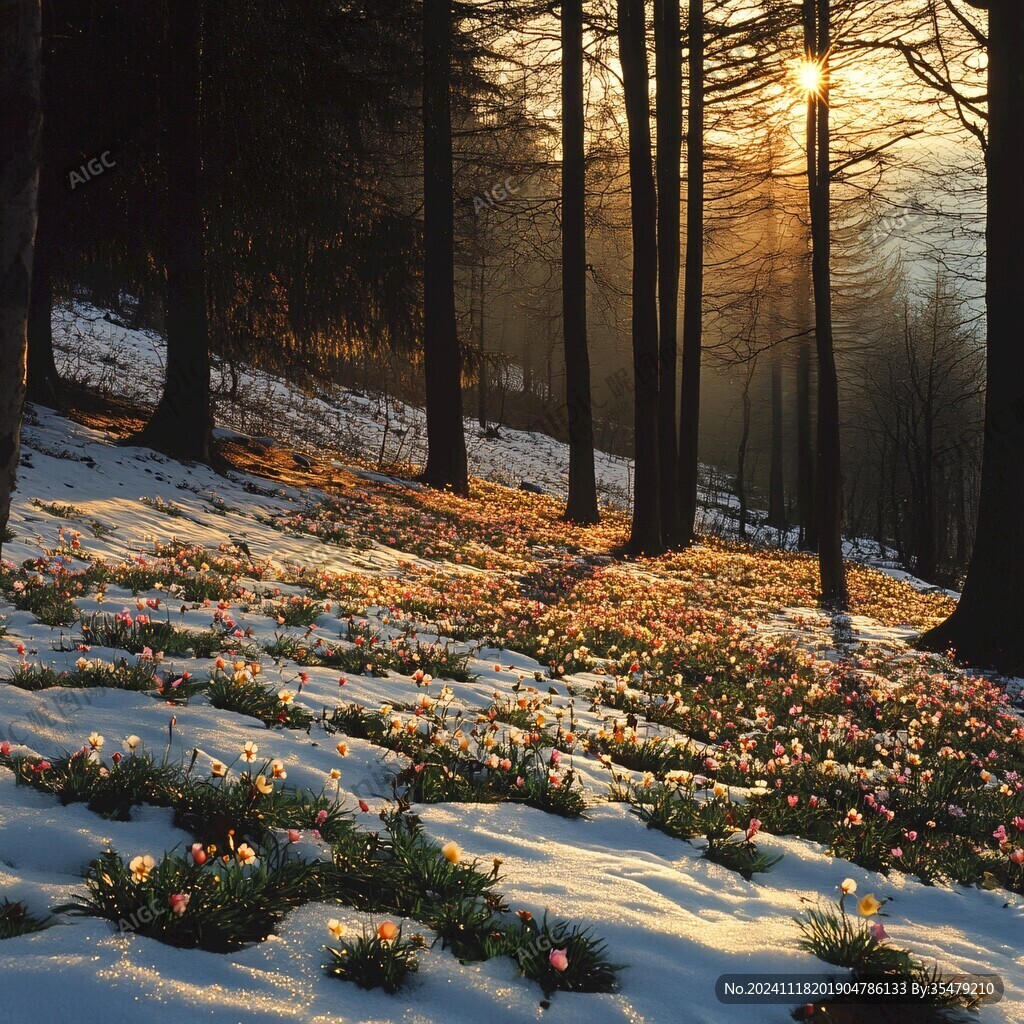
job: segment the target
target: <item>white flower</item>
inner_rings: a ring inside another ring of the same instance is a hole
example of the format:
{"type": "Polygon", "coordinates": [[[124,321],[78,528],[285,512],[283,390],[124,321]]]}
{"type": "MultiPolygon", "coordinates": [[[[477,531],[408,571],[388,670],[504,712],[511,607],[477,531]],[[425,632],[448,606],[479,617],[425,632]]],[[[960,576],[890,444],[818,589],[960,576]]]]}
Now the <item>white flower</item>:
{"type": "Polygon", "coordinates": [[[259,747],[251,741],[245,743],[243,748],[242,757],[245,761],[250,763],[255,761],[259,747]]]}
{"type": "Polygon", "coordinates": [[[140,855],[132,859],[129,864],[129,868],[132,873],[133,879],[136,883],[145,881],[155,866],[155,861],[153,857],[149,855],[140,855]]]}
{"type": "Polygon", "coordinates": [[[123,746],[126,751],[133,754],[141,744],[141,740],[139,736],[132,734],[125,738],[123,742],[123,746]]]}
{"type": "Polygon", "coordinates": [[[96,732],[93,732],[89,737],[88,741],[93,750],[99,750],[105,744],[105,738],[96,732]]]}

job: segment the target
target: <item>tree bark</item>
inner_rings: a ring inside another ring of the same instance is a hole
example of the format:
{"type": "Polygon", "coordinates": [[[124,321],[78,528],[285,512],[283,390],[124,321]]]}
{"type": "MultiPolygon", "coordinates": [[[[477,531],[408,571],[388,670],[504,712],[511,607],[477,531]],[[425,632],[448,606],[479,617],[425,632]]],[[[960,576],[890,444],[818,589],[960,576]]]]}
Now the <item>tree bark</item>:
{"type": "Polygon", "coordinates": [[[629,174],[633,253],[632,260],[632,337],[634,380],[634,492],[632,526],[628,549],[635,554],[657,554],[663,552],[659,487],[658,412],[658,383],[659,369],[657,298],[656,200],[651,148],[648,71],[644,0],[618,0],[618,33],[629,141],[629,174]]]}
{"type": "Polygon", "coordinates": [[[202,103],[203,0],[178,0],[168,7],[169,48],[166,81],[165,131],[167,168],[167,360],[164,392],[149,422],[130,443],[156,448],[175,458],[209,462],[212,421],[210,398],[210,361],[206,293],[206,258],[204,234],[201,125],[202,103]]]}
{"type": "Polygon", "coordinates": [[[569,448],[568,491],[565,520],[590,525],[599,521],[595,471],[591,375],[587,335],[586,272],[583,0],[563,0],[561,10],[562,165],[561,171],[562,221],[562,290],[566,401],[569,448]]]}
{"type": "Polygon", "coordinates": [[[27,324],[30,295],[34,237],[36,229],[41,127],[41,13],[39,0],[0,0],[0,93],[3,97],[3,111],[0,117],[0,548],[7,530],[20,453],[20,437],[25,397],[27,349],[27,324]]]}
{"type": "Polygon", "coordinates": [[[969,663],[1015,673],[1024,669],[1024,439],[1024,404],[1020,382],[1020,340],[1024,332],[1024,307],[1020,304],[1024,285],[1024,192],[1019,185],[1024,159],[1024,44],[1024,9],[1014,0],[991,0],[989,7],[986,274],[987,350],[985,426],[977,527],[971,562],[959,604],[948,620],[919,638],[920,646],[934,650],[954,649],[958,657],[969,663]]]}
{"type": "Polygon", "coordinates": [[[478,422],[481,430],[486,431],[488,424],[488,379],[487,356],[485,345],[485,295],[486,273],[486,254],[481,260],[479,284],[480,306],[479,312],[478,371],[478,422]]]}
{"type": "Polygon", "coordinates": [[[423,47],[424,261],[424,356],[427,441],[427,460],[422,479],[431,487],[468,495],[468,477],[463,418],[461,353],[458,340],[454,289],[454,213],[451,106],[451,58],[452,16],[450,0],[424,0],[423,47]]]}
{"type": "Polygon", "coordinates": [[[816,103],[817,121],[817,169],[812,198],[812,271],[814,290],[816,344],[818,365],[818,408],[816,485],[819,563],[822,606],[836,610],[845,609],[848,601],[842,550],[842,475],[841,471],[839,398],[832,325],[830,254],[831,247],[830,186],[831,182],[829,102],[830,0],[817,0],[817,38],[816,57],[822,69],[822,87],[816,103]]]}
{"type": "Polygon", "coordinates": [[[768,524],[775,529],[784,530],[786,526],[783,438],[783,407],[781,355],[777,342],[771,353],[771,405],[772,409],[771,432],[771,458],[770,462],[768,524]]]}
{"type": "Polygon", "coordinates": [[[680,497],[678,483],[678,458],[676,405],[678,306],[680,275],[680,167],[682,140],[682,54],[680,0],[655,0],[656,106],[657,151],[656,156],[659,347],[659,378],[658,437],[662,531],[666,542],[671,545],[680,541],[680,497]]]}
{"type": "Polygon", "coordinates": [[[678,542],[689,545],[695,539],[699,465],[699,422],[700,418],[704,244],[704,17],[703,0],[689,0],[687,37],[689,82],[686,150],[687,154],[686,237],[682,354],[682,374],[680,395],[679,460],[678,481],[680,501],[678,542]]]}

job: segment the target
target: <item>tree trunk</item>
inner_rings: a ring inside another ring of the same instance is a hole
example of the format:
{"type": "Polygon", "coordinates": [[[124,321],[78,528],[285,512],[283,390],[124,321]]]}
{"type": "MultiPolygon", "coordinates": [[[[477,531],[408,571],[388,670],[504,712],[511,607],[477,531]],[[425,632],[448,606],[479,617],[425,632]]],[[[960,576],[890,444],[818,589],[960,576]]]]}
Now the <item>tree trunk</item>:
{"type": "Polygon", "coordinates": [[[53,237],[54,227],[49,223],[50,215],[46,208],[49,196],[41,189],[40,194],[40,208],[34,253],[28,324],[27,383],[27,401],[57,409],[62,405],[63,386],[54,359],[52,328],[52,268],[55,241],[53,237]]]}
{"type": "Polygon", "coordinates": [[[747,531],[748,507],[745,470],[751,423],[751,408],[750,387],[753,371],[753,364],[745,382],[742,394],[742,429],[737,454],[736,491],[738,506],[738,532],[740,537],[746,538],[747,531]]]}
{"type": "Polygon", "coordinates": [[[487,415],[488,395],[488,378],[487,355],[485,345],[485,292],[486,256],[481,258],[480,279],[479,339],[478,346],[479,365],[478,370],[478,422],[481,430],[486,431],[488,423],[487,415]]]}
{"type": "Polygon", "coordinates": [[[834,609],[844,609],[848,601],[842,552],[842,476],[841,472],[839,399],[832,326],[830,255],[831,244],[830,189],[829,67],[830,29],[830,0],[817,0],[817,59],[822,68],[822,88],[817,100],[817,167],[812,196],[812,271],[814,290],[816,344],[818,363],[818,404],[816,493],[822,606],[834,609]]]}
{"type": "Polygon", "coordinates": [[[583,0],[563,0],[561,11],[562,83],[562,289],[566,403],[569,449],[568,493],[565,520],[589,525],[599,521],[594,460],[593,417],[586,312],[585,148],[584,97],[583,0]]]}
{"type": "Polygon", "coordinates": [[[427,457],[423,480],[430,486],[468,495],[468,478],[463,419],[461,354],[458,341],[454,290],[454,213],[451,108],[451,54],[452,16],[450,0],[425,0],[423,33],[424,275],[424,351],[427,457]]]}
{"type": "Polygon", "coordinates": [[[785,530],[786,524],[783,440],[783,407],[781,355],[777,342],[771,353],[771,404],[772,410],[771,433],[771,458],[770,462],[768,524],[778,530],[785,530]]]}
{"type": "MultiPolygon", "coordinates": [[[[797,368],[797,503],[800,526],[800,549],[807,551],[817,551],[818,537],[814,480],[815,455],[813,446],[811,423],[811,348],[809,338],[804,334],[799,341],[797,368]]],[[[808,93],[805,127],[806,167],[808,182],[809,210],[813,207],[817,175],[817,97],[812,93],[808,93]]],[[[803,0],[803,25],[806,60],[813,60],[816,48],[816,17],[815,0],[803,0]]],[[[801,326],[809,329],[810,325],[805,304],[807,293],[806,286],[800,295],[802,319],[801,326]]],[[[806,273],[806,264],[801,263],[802,267],[806,273]]]]}
{"type": "Polygon", "coordinates": [[[656,156],[659,343],[659,416],[658,435],[662,530],[666,543],[675,544],[680,540],[676,399],[678,311],[680,268],[680,167],[682,140],[682,54],[680,0],[655,0],[656,100],[657,151],[656,156]]]}
{"type": "Polygon", "coordinates": [[[679,527],[679,544],[690,544],[695,537],[697,505],[701,374],[704,247],[704,0],[689,0],[688,30],[689,105],[687,115],[687,146],[686,246],[684,292],[678,483],[680,496],[679,527]]]}
{"type": "Polygon", "coordinates": [[[1020,340],[1024,332],[1024,307],[1020,304],[1024,285],[1024,193],[1019,184],[1024,161],[1024,45],[1024,9],[1014,0],[994,0],[989,4],[987,197],[986,270],[987,352],[985,423],[981,482],[976,533],[970,567],[959,604],[949,619],[920,638],[920,646],[934,650],[953,648],[964,661],[1016,673],[1024,669],[1024,483],[1024,411],[1020,395],[1020,340]]]}
{"type": "Polygon", "coordinates": [[[41,14],[39,0],[0,0],[0,93],[3,97],[3,112],[0,116],[0,548],[7,530],[20,453],[20,437],[25,397],[28,311],[30,298],[33,246],[36,227],[41,125],[41,14]]]}
{"type": "MultiPolygon", "coordinates": [[[[52,332],[53,272],[60,236],[61,212],[58,205],[61,195],[57,180],[58,168],[54,166],[56,117],[50,117],[53,104],[52,70],[44,59],[41,63],[41,92],[43,111],[38,199],[38,215],[34,249],[28,325],[27,401],[53,408],[61,407],[63,395],[63,385],[55,364],[52,332]]],[[[42,38],[47,41],[52,37],[54,16],[50,5],[44,5],[42,13],[42,38]]]]}
{"type": "Polygon", "coordinates": [[[644,0],[618,0],[618,33],[629,141],[629,174],[633,253],[632,262],[632,334],[635,420],[634,449],[635,476],[632,525],[629,548],[632,553],[657,554],[663,551],[659,489],[658,410],[659,357],[658,348],[656,205],[651,148],[648,68],[646,43],[644,0]]]}
{"type": "Polygon", "coordinates": [[[206,297],[206,262],[203,215],[201,121],[202,101],[203,0],[178,0],[168,8],[169,49],[165,83],[165,127],[167,170],[167,360],[164,392],[148,424],[130,443],[152,447],[177,458],[208,462],[212,421],[210,398],[210,360],[206,297]]]}

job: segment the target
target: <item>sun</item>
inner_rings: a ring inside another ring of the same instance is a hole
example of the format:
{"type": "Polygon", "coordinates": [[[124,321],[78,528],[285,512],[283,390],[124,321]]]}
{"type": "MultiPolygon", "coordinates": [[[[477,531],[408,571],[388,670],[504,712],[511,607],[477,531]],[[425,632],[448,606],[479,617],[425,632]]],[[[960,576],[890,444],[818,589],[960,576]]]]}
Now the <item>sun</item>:
{"type": "Polygon", "coordinates": [[[799,62],[795,68],[795,77],[799,90],[806,94],[817,95],[821,93],[824,83],[824,76],[821,64],[815,61],[806,59],[799,62]]]}

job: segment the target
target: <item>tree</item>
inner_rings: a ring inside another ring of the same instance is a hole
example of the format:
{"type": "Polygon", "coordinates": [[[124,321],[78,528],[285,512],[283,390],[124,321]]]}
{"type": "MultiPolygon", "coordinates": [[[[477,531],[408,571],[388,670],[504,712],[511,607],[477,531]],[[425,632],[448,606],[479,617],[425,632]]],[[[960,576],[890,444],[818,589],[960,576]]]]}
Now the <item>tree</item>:
{"type": "Polygon", "coordinates": [[[41,126],[41,13],[39,0],[2,0],[0,7],[0,92],[5,100],[0,125],[0,547],[6,534],[20,453],[20,434],[24,409],[28,320],[34,236],[36,228],[41,126]]]}
{"type": "Polygon", "coordinates": [[[176,458],[209,461],[212,418],[210,399],[210,354],[207,312],[201,128],[202,114],[202,63],[204,0],[178,0],[168,6],[168,59],[165,83],[164,129],[167,172],[166,217],[167,253],[167,357],[165,383],[160,401],[145,428],[130,440],[134,444],[153,447],[176,458]]]}
{"type": "Polygon", "coordinates": [[[965,661],[1015,672],[1024,667],[1024,480],[1024,444],[1021,437],[1024,412],[1019,383],[1020,343],[1024,322],[1021,294],[1024,289],[1024,196],[1019,184],[1024,160],[1024,66],[1019,59],[1024,43],[1024,8],[1012,0],[971,0],[970,6],[988,11],[988,86],[986,273],[987,350],[985,419],[980,496],[974,549],[960,601],[949,619],[920,637],[920,646],[934,650],[954,649],[965,661]]]}
{"type": "Polygon", "coordinates": [[[658,554],[663,551],[659,486],[658,413],[659,358],[657,301],[656,200],[651,148],[648,65],[646,48],[645,7],[643,0],[617,0],[620,59],[628,131],[630,202],[633,248],[631,318],[635,406],[633,514],[629,548],[633,553],[658,554]]]}
{"type": "Polygon", "coordinates": [[[662,529],[666,543],[676,543],[680,537],[680,498],[678,484],[678,457],[676,404],[678,305],[680,270],[680,166],[682,139],[682,53],[680,0],[655,0],[656,110],[657,150],[656,154],[659,350],[659,382],[658,435],[662,529]]]}
{"type": "Polygon", "coordinates": [[[685,260],[681,390],[680,395],[679,460],[678,481],[680,500],[678,541],[684,544],[691,543],[695,537],[699,462],[699,440],[704,273],[704,104],[704,0],[689,0],[688,24],[687,29],[689,82],[686,145],[687,190],[686,201],[686,253],[685,260]]]}
{"type": "Polygon", "coordinates": [[[468,494],[468,476],[463,419],[461,354],[458,340],[454,287],[454,209],[452,156],[451,87],[452,16],[450,0],[425,0],[423,7],[423,177],[424,206],[424,362],[428,457],[422,478],[430,487],[468,494]]]}
{"type": "Polygon", "coordinates": [[[814,93],[816,118],[816,166],[814,178],[809,180],[812,244],[812,274],[815,314],[815,329],[818,375],[817,461],[815,479],[819,566],[821,582],[821,604],[834,609],[845,609],[848,599],[842,550],[843,491],[841,465],[839,396],[832,323],[831,272],[831,181],[829,113],[831,25],[830,0],[816,0],[814,15],[816,20],[815,49],[811,58],[818,69],[818,87],[807,91],[814,93]]]}
{"type": "Polygon", "coordinates": [[[569,521],[588,524],[599,522],[594,461],[593,418],[586,313],[586,265],[583,5],[582,0],[561,0],[561,100],[562,163],[561,168],[562,231],[562,294],[569,456],[568,496],[565,517],[569,521]]]}

